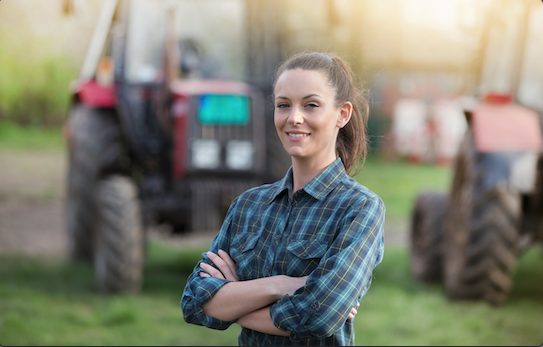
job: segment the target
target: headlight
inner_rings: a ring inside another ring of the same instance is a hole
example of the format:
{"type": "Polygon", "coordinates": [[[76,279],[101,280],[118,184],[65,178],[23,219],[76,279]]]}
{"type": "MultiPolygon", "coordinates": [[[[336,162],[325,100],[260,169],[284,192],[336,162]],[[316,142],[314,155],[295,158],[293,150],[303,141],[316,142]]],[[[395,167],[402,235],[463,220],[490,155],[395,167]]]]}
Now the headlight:
{"type": "Polygon", "coordinates": [[[534,152],[528,152],[523,154],[515,161],[511,167],[510,181],[510,185],[514,187],[522,193],[533,193],[536,187],[536,177],[537,169],[538,153],[534,152]]]}
{"type": "Polygon", "coordinates": [[[231,141],[227,144],[226,153],[226,164],[230,169],[239,170],[246,170],[252,168],[254,160],[254,149],[252,143],[249,141],[231,141]]]}
{"type": "Polygon", "coordinates": [[[204,140],[198,139],[193,142],[192,147],[192,164],[195,168],[202,169],[214,169],[218,167],[220,163],[220,146],[218,142],[214,140],[204,140]]]}

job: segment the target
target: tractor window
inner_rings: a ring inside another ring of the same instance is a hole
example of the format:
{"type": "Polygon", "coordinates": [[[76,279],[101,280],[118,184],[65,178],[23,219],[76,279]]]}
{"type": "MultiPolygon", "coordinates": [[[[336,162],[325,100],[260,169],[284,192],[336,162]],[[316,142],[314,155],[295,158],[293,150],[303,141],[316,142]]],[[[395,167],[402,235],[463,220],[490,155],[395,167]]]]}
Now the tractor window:
{"type": "Polygon", "coordinates": [[[540,6],[534,6],[531,14],[526,41],[526,49],[524,53],[524,59],[520,84],[518,94],[519,101],[524,105],[539,111],[543,113],[543,34],[543,8],[540,6]]]}
{"type": "Polygon", "coordinates": [[[246,43],[244,1],[238,0],[187,0],[177,2],[175,6],[176,24],[176,31],[180,56],[179,67],[182,78],[226,79],[245,80],[245,51],[246,43]]]}
{"type": "Polygon", "coordinates": [[[168,11],[173,10],[179,57],[178,65],[181,78],[230,79],[245,80],[245,35],[244,24],[245,20],[244,4],[243,0],[188,0],[184,1],[154,0],[131,0],[130,7],[126,64],[126,76],[129,82],[161,82],[164,78],[161,73],[162,68],[168,18],[168,11]]]}
{"type": "Polygon", "coordinates": [[[490,92],[494,93],[505,94],[511,93],[514,87],[514,76],[516,64],[516,60],[518,56],[521,44],[519,39],[522,29],[523,7],[522,3],[514,1],[502,2],[503,6],[494,8],[489,17],[489,25],[485,46],[483,61],[483,67],[480,86],[480,94],[485,95],[490,92]]]}
{"type": "Polygon", "coordinates": [[[159,82],[164,78],[161,73],[162,67],[163,46],[166,36],[166,19],[168,4],[166,1],[132,0],[130,8],[127,43],[126,76],[129,82],[136,83],[159,82]]]}

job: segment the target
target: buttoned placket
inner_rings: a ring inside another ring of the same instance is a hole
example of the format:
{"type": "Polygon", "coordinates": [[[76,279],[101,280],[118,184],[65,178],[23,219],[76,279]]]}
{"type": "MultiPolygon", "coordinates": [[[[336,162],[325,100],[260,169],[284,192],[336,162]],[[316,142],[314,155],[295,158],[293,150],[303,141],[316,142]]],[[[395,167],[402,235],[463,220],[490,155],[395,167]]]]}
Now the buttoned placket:
{"type": "Polygon", "coordinates": [[[274,231],[273,239],[271,244],[272,252],[269,252],[270,256],[268,259],[269,262],[266,267],[266,276],[271,276],[274,270],[272,265],[276,263],[275,262],[276,252],[280,245],[283,237],[286,233],[290,222],[293,209],[297,203],[296,196],[296,192],[292,200],[289,198],[290,194],[287,195],[288,205],[285,219],[281,219],[274,231]]]}

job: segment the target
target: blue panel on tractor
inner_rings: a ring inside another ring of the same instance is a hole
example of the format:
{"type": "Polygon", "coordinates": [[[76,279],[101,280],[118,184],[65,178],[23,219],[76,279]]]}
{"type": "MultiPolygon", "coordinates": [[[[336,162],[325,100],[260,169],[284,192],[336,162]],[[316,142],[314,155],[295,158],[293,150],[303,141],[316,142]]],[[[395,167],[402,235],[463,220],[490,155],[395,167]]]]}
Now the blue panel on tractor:
{"type": "Polygon", "coordinates": [[[201,123],[205,125],[245,125],[249,119],[249,101],[247,96],[239,95],[227,95],[208,94],[200,96],[199,103],[198,118],[201,123]]]}

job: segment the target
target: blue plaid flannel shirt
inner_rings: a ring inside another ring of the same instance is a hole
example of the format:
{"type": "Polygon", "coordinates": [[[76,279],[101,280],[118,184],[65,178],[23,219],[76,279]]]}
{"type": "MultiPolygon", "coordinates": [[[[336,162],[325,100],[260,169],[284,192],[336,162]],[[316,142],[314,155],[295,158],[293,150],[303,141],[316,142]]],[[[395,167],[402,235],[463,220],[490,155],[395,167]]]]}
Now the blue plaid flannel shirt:
{"type": "MultiPolygon", "coordinates": [[[[353,321],[347,319],[350,310],[366,293],[372,281],[372,270],[382,261],[384,250],[384,227],[385,205],[377,195],[348,176],[339,158],[290,199],[292,187],[292,167],[283,179],[273,184],[265,185],[248,190],[233,201],[221,229],[211,244],[210,251],[216,253],[221,249],[225,250],[236,263],[236,271],[241,281],[277,275],[300,276],[309,275],[305,286],[296,291],[292,296],[286,295],[270,306],[270,316],[278,329],[291,332],[289,337],[270,335],[243,328],[238,340],[239,345],[355,345],[353,321]]],[[[220,321],[203,313],[202,304],[213,297],[218,290],[229,281],[210,277],[205,278],[198,275],[202,261],[213,265],[204,252],[203,259],[197,264],[187,281],[181,300],[182,311],[186,322],[221,330],[228,328],[233,322],[220,321]]]]}

